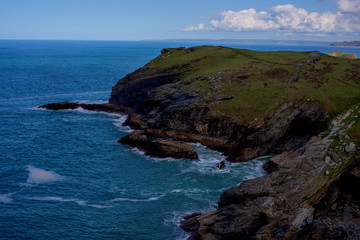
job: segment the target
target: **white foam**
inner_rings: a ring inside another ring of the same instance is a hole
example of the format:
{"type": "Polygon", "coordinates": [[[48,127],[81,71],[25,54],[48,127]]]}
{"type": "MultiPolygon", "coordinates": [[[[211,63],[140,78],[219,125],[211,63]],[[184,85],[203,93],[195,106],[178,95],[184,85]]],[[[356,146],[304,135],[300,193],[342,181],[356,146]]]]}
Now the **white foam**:
{"type": "Polygon", "coordinates": [[[29,171],[29,175],[27,181],[27,183],[44,183],[58,181],[63,180],[66,178],[52,171],[48,171],[38,168],[31,166],[27,166],[27,170],[29,171]]]}
{"type": "Polygon", "coordinates": [[[61,197],[56,197],[49,196],[45,197],[40,197],[26,198],[30,200],[45,201],[51,201],[68,202],[72,202],[76,203],[81,206],[86,206],[86,201],[81,200],[77,199],[65,199],[61,197]]]}
{"type": "Polygon", "coordinates": [[[13,202],[13,199],[9,197],[11,196],[16,193],[10,193],[8,194],[0,194],[0,203],[2,203],[9,204],[13,202]]]}
{"type": "Polygon", "coordinates": [[[123,125],[127,119],[128,117],[128,115],[126,114],[120,114],[116,115],[112,120],[113,120],[113,125],[120,129],[121,131],[130,133],[130,132],[134,131],[134,130],[127,126],[123,126],[123,125]]]}
{"type": "Polygon", "coordinates": [[[113,206],[106,205],[88,204],[87,205],[87,201],[76,199],[68,199],[60,197],[47,196],[45,197],[39,197],[27,198],[28,200],[45,201],[49,201],[66,202],[72,202],[77,204],[80,206],[86,206],[90,207],[99,208],[99,209],[113,207],[113,206]]]}
{"type": "Polygon", "coordinates": [[[160,195],[155,197],[151,197],[146,199],[138,199],[122,198],[116,198],[110,201],[111,202],[119,202],[123,201],[138,202],[143,202],[156,201],[165,196],[167,195],[165,194],[160,195]]]}
{"type": "Polygon", "coordinates": [[[221,174],[230,172],[228,165],[224,168],[220,169],[217,167],[220,162],[225,160],[225,158],[220,152],[212,150],[203,145],[199,143],[188,143],[193,146],[199,157],[199,161],[191,161],[191,163],[188,168],[187,168],[182,171],[183,173],[192,172],[199,172],[202,174],[213,175],[217,174],[221,174]]]}

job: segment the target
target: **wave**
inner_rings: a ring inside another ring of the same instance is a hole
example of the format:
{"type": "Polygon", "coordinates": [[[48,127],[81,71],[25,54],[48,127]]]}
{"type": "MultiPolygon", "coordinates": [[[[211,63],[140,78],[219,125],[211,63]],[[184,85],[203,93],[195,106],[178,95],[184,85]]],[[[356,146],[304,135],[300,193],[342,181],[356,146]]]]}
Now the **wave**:
{"type": "Polygon", "coordinates": [[[134,131],[134,130],[127,126],[123,126],[123,125],[127,119],[128,117],[128,115],[126,114],[121,114],[120,116],[120,114],[116,116],[117,117],[112,119],[113,123],[113,125],[120,129],[122,132],[126,132],[129,133],[133,131],[134,131]]]}
{"type": "Polygon", "coordinates": [[[27,170],[29,171],[29,175],[27,181],[27,183],[44,183],[58,181],[63,180],[66,178],[52,171],[48,171],[38,168],[31,166],[27,166],[27,170]]]}
{"type": "Polygon", "coordinates": [[[66,202],[72,202],[77,204],[80,206],[86,206],[90,207],[99,208],[99,209],[113,207],[113,206],[106,205],[88,204],[87,205],[87,201],[76,199],[68,199],[60,197],[47,196],[45,197],[39,197],[25,198],[29,200],[44,201],[49,201],[66,202]]]}
{"type": "Polygon", "coordinates": [[[13,202],[13,199],[10,197],[16,193],[18,192],[14,192],[12,193],[4,194],[0,194],[0,203],[2,203],[9,204],[13,202]]]}
{"type": "Polygon", "coordinates": [[[124,201],[137,202],[143,202],[156,201],[166,196],[166,194],[162,194],[160,195],[155,197],[151,197],[146,199],[139,199],[123,198],[116,198],[110,201],[111,202],[120,202],[124,201]]]}

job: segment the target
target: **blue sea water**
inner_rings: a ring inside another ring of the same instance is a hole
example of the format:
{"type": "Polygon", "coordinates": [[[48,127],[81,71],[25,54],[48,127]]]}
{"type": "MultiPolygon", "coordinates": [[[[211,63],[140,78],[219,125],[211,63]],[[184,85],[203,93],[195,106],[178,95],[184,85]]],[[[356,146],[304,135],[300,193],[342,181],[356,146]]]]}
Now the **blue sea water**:
{"type": "MultiPolygon", "coordinates": [[[[62,101],[75,101],[87,103],[102,103],[108,100],[112,86],[122,77],[140,67],[159,54],[162,48],[171,47],[201,45],[207,43],[175,42],[122,42],[100,41],[27,41],[1,40],[0,45],[0,219],[0,239],[185,239],[187,235],[178,225],[181,216],[189,213],[213,210],[221,193],[228,188],[239,184],[245,179],[264,175],[260,165],[268,158],[260,158],[246,163],[228,164],[225,169],[219,170],[215,166],[225,158],[219,153],[210,150],[199,144],[193,144],[200,157],[200,161],[158,159],[145,156],[139,151],[117,143],[117,140],[129,133],[131,129],[121,126],[127,116],[90,112],[83,110],[49,111],[35,108],[43,104],[62,101]]],[[[336,48],[327,46],[224,44],[228,46],[258,50],[292,50],[303,51],[318,50],[322,52],[328,52],[336,48]]],[[[355,48],[345,48],[349,52],[355,52],[359,57],[359,50],[355,48]]]]}

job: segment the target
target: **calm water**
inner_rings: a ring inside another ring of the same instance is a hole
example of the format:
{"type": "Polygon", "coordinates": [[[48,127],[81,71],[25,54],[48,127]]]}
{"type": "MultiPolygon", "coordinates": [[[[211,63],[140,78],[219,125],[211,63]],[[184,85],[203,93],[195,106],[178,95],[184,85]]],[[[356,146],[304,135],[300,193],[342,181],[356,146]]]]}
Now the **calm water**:
{"type": "MultiPolygon", "coordinates": [[[[192,144],[200,156],[200,161],[192,161],[167,159],[163,160],[147,157],[140,152],[116,142],[131,130],[121,126],[127,116],[87,112],[83,110],[63,111],[58,112],[36,109],[38,105],[66,100],[90,103],[99,103],[108,101],[111,88],[119,79],[157,56],[163,47],[193,46],[193,43],[163,42],[113,42],[79,41],[0,41],[0,234],[1,239],[184,239],[187,235],[177,226],[181,216],[188,213],[211,210],[219,199],[220,194],[226,189],[239,183],[246,179],[262,175],[261,165],[267,158],[257,159],[246,163],[228,164],[227,169],[219,170],[215,166],[225,157],[198,144],[192,144]]],[[[329,46],[263,45],[254,45],[226,44],[229,46],[259,50],[297,50],[302,51],[317,50],[328,52],[335,49],[329,46]]],[[[355,48],[345,48],[349,52],[355,52],[359,57],[359,51],[355,48]]]]}

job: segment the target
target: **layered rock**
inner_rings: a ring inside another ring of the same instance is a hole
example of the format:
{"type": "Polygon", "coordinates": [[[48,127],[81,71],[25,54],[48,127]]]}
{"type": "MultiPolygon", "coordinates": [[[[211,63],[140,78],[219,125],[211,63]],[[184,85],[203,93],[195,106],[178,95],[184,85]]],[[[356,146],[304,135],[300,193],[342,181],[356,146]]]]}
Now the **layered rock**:
{"type": "Polygon", "coordinates": [[[272,173],[262,177],[245,181],[239,186],[231,188],[221,195],[217,210],[184,220],[182,224],[183,228],[192,234],[193,239],[340,239],[336,237],[344,236],[341,239],[353,239],[360,234],[359,215],[360,208],[357,204],[360,200],[358,192],[354,190],[354,186],[346,185],[354,179],[354,184],[360,183],[360,159],[357,150],[346,152],[345,147],[356,143],[349,143],[350,139],[346,134],[359,119],[359,109],[351,110],[334,120],[331,131],[327,136],[321,135],[314,137],[304,146],[295,151],[285,152],[271,159],[272,173]]]}

